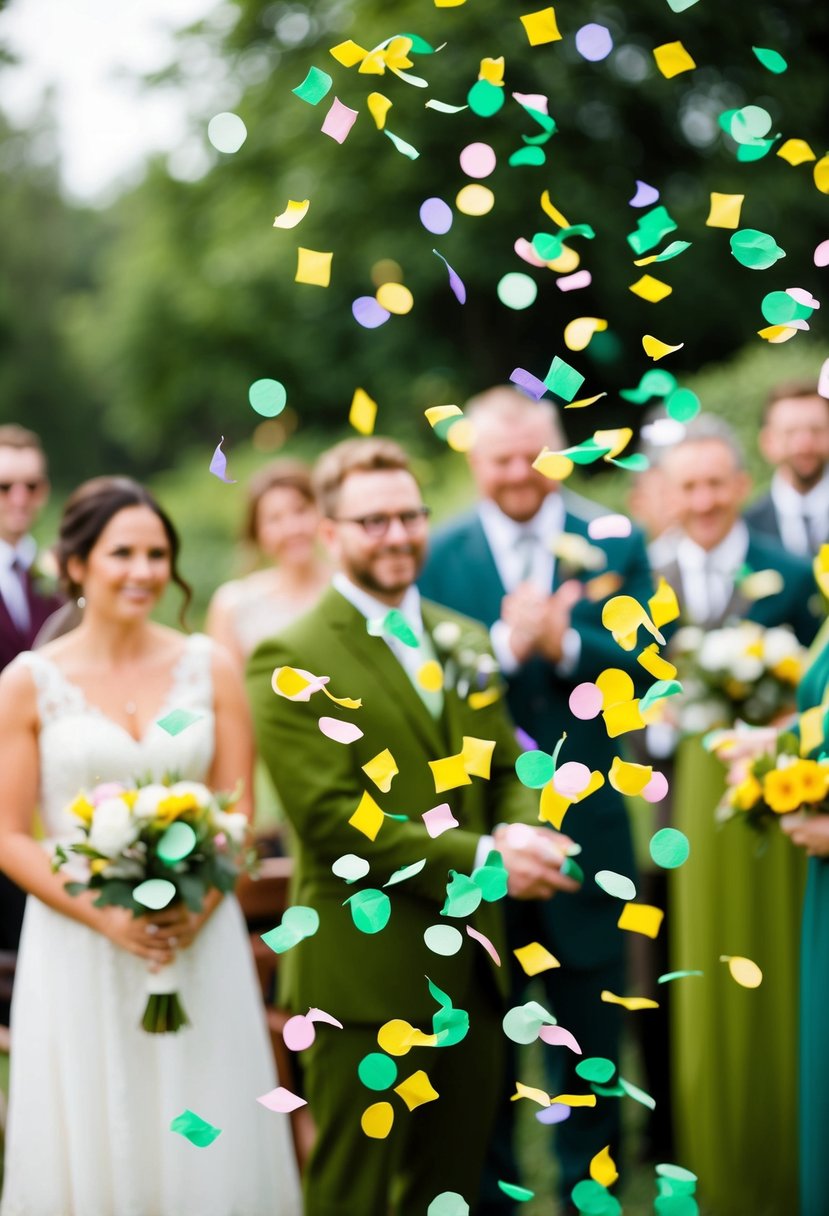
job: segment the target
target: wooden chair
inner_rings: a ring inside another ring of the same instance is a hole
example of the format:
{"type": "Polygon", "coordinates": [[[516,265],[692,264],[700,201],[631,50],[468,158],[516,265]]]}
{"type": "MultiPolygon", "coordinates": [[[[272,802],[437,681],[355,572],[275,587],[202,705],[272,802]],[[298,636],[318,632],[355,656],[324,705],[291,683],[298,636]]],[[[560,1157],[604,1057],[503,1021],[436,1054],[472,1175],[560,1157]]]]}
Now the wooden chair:
{"type": "MultiPolygon", "coordinates": [[[[260,935],[275,926],[280,920],[288,904],[288,892],[293,863],[290,858],[276,857],[262,860],[257,878],[241,875],[236,891],[250,934],[251,947],[260,983],[279,1084],[297,1093],[298,1077],[294,1059],[284,1044],[283,1030],[290,1014],[276,1006],[276,984],[279,958],[261,939],[260,935]]],[[[306,1105],[290,1114],[295,1153],[301,1172],[314,1141],[315,1130],[311,1113],[306,1105]]]]}

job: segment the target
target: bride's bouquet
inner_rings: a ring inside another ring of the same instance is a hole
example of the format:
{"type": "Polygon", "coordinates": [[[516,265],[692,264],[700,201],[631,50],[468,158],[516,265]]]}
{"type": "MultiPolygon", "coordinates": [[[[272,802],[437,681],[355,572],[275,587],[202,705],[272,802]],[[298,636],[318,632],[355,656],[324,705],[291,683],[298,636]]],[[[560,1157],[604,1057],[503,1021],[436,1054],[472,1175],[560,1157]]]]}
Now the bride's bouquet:
{"type": "Polygon", "coordinates": [[[672,638],[672,654],[684,691],[678,702],[679,724],[683,733],[700,733],[719,727],[729,727],[738,719],[752,725],[766,725],[794,708],[796,687],[803,671],[805,652],[790,629],[785,626],[766,628],[749,620],[705,632],[699,627],[684,627],[672,638]]]}
{"type": "Polygon", "coordinates": [[[754,828],[765,830],[773,820],[788,813],[826,811],[829,807],[829,758],[817,760],[800,758],[799,741],[794,733],[784,732],[778,736],[775,751],[754,758],[740,782],[729,787],[718,809],[718,818],[723,821],[739,817],[754,828]]]}
{"type": "MultiPolygon", "coordinates": [[[[84,840],[57,846],[52,865],[55,872],[69,861],[69,853],[86,859],[87,875],[84,881],[69,881],[65,888],[73,896],[89,890],[97,891],[96,906],[116,905],[130,909],[136,917],[180,902],[193,912],[201,912],[206,894],[213,889],[226,893],[233,890],[241,869],[251,869],[256,853],[246,848],[248,822],[245,815],[232,811],[240,792],[214,793],[201,783],[175,780],[172,775],[159,782],[105,783],[80,793],[66,810],[79,821],[84,840]]],[[[141,1024],[151,1034],[177,1031],[189,1022],[177,991],[174,962],[155,974],[148,973],[148,1000],[141,1024]]]]}

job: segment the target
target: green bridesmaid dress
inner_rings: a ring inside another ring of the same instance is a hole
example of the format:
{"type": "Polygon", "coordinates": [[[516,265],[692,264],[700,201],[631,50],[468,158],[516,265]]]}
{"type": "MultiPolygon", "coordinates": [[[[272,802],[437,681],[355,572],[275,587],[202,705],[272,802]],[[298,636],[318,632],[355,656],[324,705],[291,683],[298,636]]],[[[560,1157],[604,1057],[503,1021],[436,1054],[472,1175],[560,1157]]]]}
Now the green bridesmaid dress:
{"type": "MultiPolygon", "coordinates": [[[[715,821],[715,809],[724,791],[724,769],[717,759],[705,752],[698,738],[689,738],[680,745],[674,787],[674,824],[690,839],[690,858],[672,874],[669,907],[672,970],[699,969],[705,974],[671,981],[673,1075],[672,1080],[678,1162],[698,1174],[698,1199],[707,1216],[794,1216],[797,1200],[797,1103],[798,949],[805,868],[802,853],[777,829],[760,836],[738,820],[721,825],[715,821]],[[742,988],[732,977],[721,955],[748,957],[760,966],[764,979],[757,989],[742,988]]],[[[821,989],[829,999],[829,966],[821,989]]],[[[805,1208],[803,1216],[816,1216],[817,1209],[805,1208]]],[[[829,885],[827,889],[827,930],[829,934],[829,885]]],[[[824,1045],[824,1057],[829,1065],[829,1046],[824,1045]]],[[[825,1137],[829,1118],[820,1123],[825,1137]]]]}

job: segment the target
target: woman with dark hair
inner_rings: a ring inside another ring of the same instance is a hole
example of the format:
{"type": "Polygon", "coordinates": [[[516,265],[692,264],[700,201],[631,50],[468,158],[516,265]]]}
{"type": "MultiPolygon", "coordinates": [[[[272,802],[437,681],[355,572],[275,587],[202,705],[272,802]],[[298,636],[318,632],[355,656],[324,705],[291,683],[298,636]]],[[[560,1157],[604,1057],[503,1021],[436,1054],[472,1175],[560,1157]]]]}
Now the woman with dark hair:
{"type": "MultiPolygon", "coordinates": [[[[150,621],[150,613],[172,580],[189,600],[189,589],[177,571],[179,540],[171,521],[145,488],[123,477],[88,481],[69,498],[62,517],[57,554],[66,591],[85,600],[83,619],[74,631],[13,661],[0,678],[0,767],[4,785],[0,811],[0,866],[29,894],[13,1001],[10,1110],[2,1216],[292,1216],[301,1210],[288,1129],[255,1101],[276,1083],[246,931],[236,900],[212,891],[198,915],[179,905],[135,918],[127,908],[94,905],[92,893],[69,895],[64,872],[53,874],[50,861],[57,843],[80,837],[68,807],[80,791],[105,782],[161,781],[167,774],[226,790],[249,778],[253,748],[247,705],[234,663],[204,635],[186,636],[150,621]],[[148,970],[158,970],[175,960],[191,1026],[174,1035],[149,1035],[139,1027],[148,970]],[[202,1152],[170,1130],[171,1121],[187,1109],[223,1130],[217,1142],[202,1152]],[[189,710],[192,723],[175,735],[158,723],[174,709],[189,710]],[[46,841],[32,838],[34,803],[39,805],[46,841]]],[[[248,794],[238,808],[249,811],[248,794]]]]}
{"type": "Polygon", "coordinates": [[[260,470],[249,482],[244,539],[269,561],[270,565],[241,579],[226,583],[217,590],[209,607],[206,631],[237,657],[241,669],[248,657],[260,642],[278,633],[295,619],[311,609],[330,580],[330,571],[318,553],[316,542],[319,518],[308,468],[300,462],[288,459],[276,461],[260,470]]]}

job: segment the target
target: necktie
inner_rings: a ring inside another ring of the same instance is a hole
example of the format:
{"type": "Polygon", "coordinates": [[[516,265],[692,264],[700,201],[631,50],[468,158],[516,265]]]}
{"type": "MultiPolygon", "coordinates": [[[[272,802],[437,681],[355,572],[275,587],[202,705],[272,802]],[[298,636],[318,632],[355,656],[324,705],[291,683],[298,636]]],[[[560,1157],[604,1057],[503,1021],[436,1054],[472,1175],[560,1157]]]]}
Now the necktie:
{"type": "Polygon", "coordinates": [[[15,557],[9,566],[3,596],[7,610],[19,632],[23,634],[28,633],[31,623],[31,618],[25,584],[25,569],[19,558],[15,557]]]}
{"type": "Polygon", "coordinates": [[[517,538],[515,542],[515,551],[518,558],[518,577],[516,585],[531,579],[533,572],[539,539],[535,532],[525,529],[517,538]]]}
{"type": "Polygon", "coordinates": [[[801,517],[807,545],[806,554],[809,556],[815,554],[820,546],[820,540],[814,516],[805,510],[803,510],[801,517]]]}
{"type": "Polygon", "coordinates": [[[705,624],[719,623],[726,605],[724,596],[723,577],[710,553],[706,553],[703,565],[703,577],[705,589],[706,610],[704,620],[705,624]]]}
{"type": "Polygon", "coordinates": [[[432,691],[424,686],[418,678],[419,673],[425,664],[436,660],[436,653],[430,636],[424,628],[417,648],[407,647],[398,642],[398,656],[413,686],[432,717],[438,719],[442,716],[444,700],[442,689],[432,691]],[[399,653],[405,650],[406,654],[399,653]]]}

